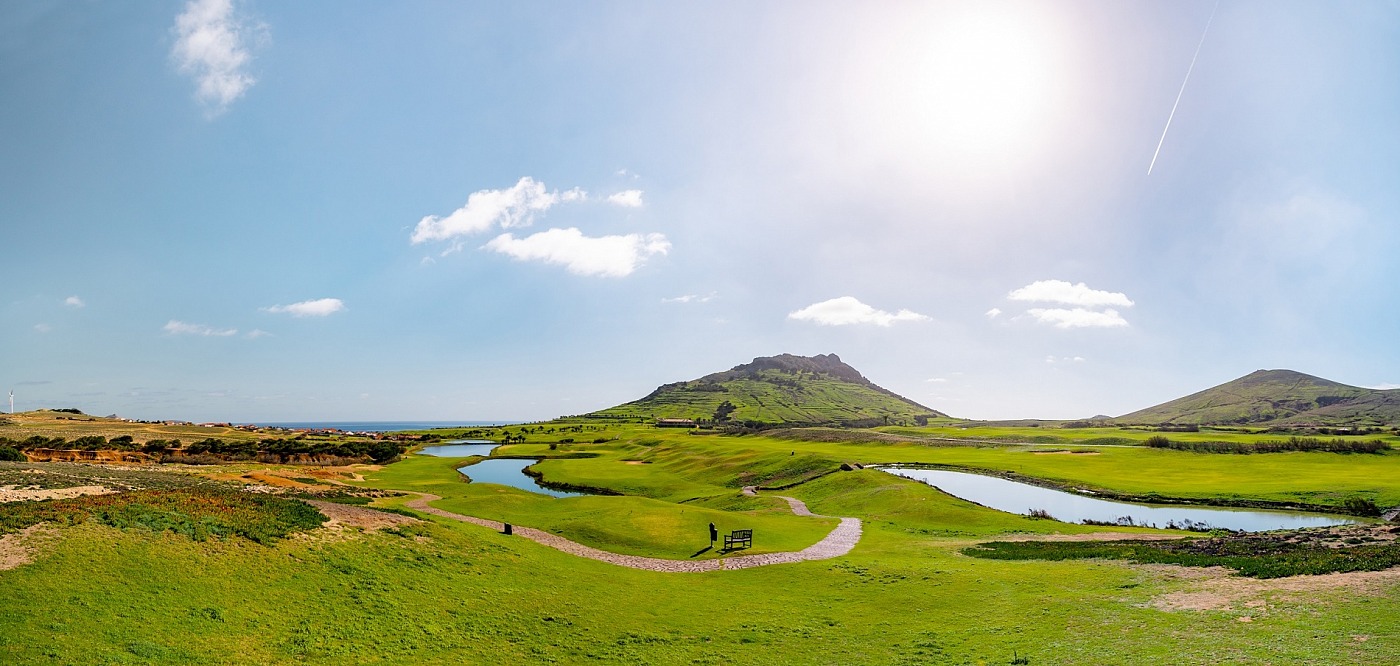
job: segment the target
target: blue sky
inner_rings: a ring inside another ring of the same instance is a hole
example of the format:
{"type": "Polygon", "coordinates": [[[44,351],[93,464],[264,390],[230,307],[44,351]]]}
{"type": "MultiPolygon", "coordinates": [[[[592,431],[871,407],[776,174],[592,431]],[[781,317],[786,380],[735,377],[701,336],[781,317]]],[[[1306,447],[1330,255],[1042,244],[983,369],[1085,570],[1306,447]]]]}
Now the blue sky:
{"type": "Polygon", "coordinates": [[[1393,2],[1118,2],[708,3],[32,2],[0,3],[0,390],[14,389],[17,408],[78,407],[90,413],[200,420],[540,419],[600,409],[762,355],[836,353],[879,384],[954,416],[1068,418],[1125,413],[1265,368],[1288,368],[1363,387],[1400,386],[1400,260],[1400,6],[1393,2]]]}

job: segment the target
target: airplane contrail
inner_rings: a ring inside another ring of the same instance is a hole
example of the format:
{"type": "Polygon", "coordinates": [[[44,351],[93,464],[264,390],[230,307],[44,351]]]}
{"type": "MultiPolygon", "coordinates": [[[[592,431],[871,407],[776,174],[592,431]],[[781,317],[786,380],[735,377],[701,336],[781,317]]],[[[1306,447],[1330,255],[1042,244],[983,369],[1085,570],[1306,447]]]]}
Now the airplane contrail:
{"type": "Polygon", "coordinates": [[[1172,108],[1146,174],[1150,175],[1154,166],[1184,91],[1208,32],[1219,5],[1219,0],[1216,1],[1190,64],[1187,72],[1172,108]]]}

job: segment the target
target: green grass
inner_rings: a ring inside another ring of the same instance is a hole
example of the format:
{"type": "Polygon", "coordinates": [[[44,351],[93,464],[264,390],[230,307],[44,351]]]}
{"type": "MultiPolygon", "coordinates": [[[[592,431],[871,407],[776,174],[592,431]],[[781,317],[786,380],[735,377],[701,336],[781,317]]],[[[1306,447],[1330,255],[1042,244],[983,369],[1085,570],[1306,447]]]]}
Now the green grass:
{"type": "Polygon", "coordinates": [[[824,375],[800,375],[770,370],[716,382],[700,380],[666,385],[645,398],[593,413],[596,418],[681,418],[708,420],[714,418],[720,405],[727,402],[735,408],[726,416],[733,422],[780,423],[824,423],[874,420],[911,423],[915,415],[927,415],[933,412],[871,386],[838,379],[824,375]]]}
{"type": "MultiPolygon", "coordinates": [[[[0,574],[0,663],[355,663],[1006,664],[1019,655],[1033,664],[1395,663],[1400,654],[1400,586],[1382,580],[1375,589],[1325,588],[1302,595],[1266,593],[1221,611],[1164,611],[1153,603],[1196,584],[1167,570],[1107,559],[1010,561],[965,556],[962,549],[1017,533],[1085,532],[1095,529],[991,511],[939,492],[929,486],[872,470],[834,471],[841,462],[923,462],[1002,470],[1132,492],[1266,499],[1357,492],[1399,499],[1396,455],[1283,454],[1264,456],[1223,456],[1102,446],[1100,456],[1034,455],[1035,447],[932,446],[916,443],[807,442],[759,437],[706,437],[632,426],[593,431],[610,441],[562,446],[554,454],[590,453],[597,457],[550,460],[537,466],[549,480],[627,489],[631,496],[551,499],[497,486],[464,483],[454,469],[462,461],[416,456],[368,474],[367,486],[438,493],[441,508],[553,530],[598,547],[646,555],[688,558],[702,542],[709,517],[752,524],[761,545],[786,550],[809,545],[830,529],[830,521],[792,516],[769,492],[750,499],[736,492],[740,485],[810,479],[784,491],[824,515],[861,517],[865,535],[853,552],[838,559],[702,574],[667,574],[632,570],[568,555],[523,539],[437,517],[400,532],[321,534],[260,544],[240,536],[203,541],[138,527],[119,529],[91,521],[42,537],[34,562],[0,574]]],[[[531,436],[501,453],[548,454],[548,444],[531,436]]],[[[407,497],[387,497],[375,504],[400,507],[407,497]]]]}

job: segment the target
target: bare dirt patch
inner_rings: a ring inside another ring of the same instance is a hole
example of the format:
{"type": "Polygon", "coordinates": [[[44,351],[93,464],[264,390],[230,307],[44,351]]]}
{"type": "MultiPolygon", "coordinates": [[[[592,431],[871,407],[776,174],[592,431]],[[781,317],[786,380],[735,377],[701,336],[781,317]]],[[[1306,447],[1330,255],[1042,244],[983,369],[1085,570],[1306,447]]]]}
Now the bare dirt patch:
{"type": "Polygon", "coordinates": [[[623,463],[630,465],[642,465],[651,464],[649,461],[631,460],[627,460],[623,463]]]}
{"type": "Polygon", "coordinates": [[[379,511],[365,507],[323,501],[305,500],[329,518],[323,526],[334,527],[343,525],[368,530],[391,528],[401,525],[421,522],[417,519],[407,516],[379,511]]]}
{"type": "Polygon", "coordinates": [[[48,530],[44,524],[37,524],[24,529],[18,532],[0,536],[0,570],[8,570],[32,562],[34,541],[48,530]]]}
{"type": "Polygon", "coordinates": [[[1256,579],[1231,575],[1230,570],[1222,567],[1195,568],[1166,565],[1143,565],[1160,574],[1165,580],[1185,580],[1185,589],[1158,596],[1150,602],[1151,606],[1165,611],[1218,610],[1225,611],[1239,609],[1263,610],[1276,604],[1315,600],[1318,593],[1342,591],[1359,596],[1379,596],[1391,593],[1400,585],[1400,567],[1386,570],[1295,576],[1271,579],[1256,579]]]}
{"type": "Polygon", "coordinates": [[[57,499],[66,499],[80,496],[109,494],[118,492],[110,488],[99,485],[89,485],[64,488],[53,488],[47,489],[35,487],[22,488],[12,485],[0,486],[0,503],[57,499]]]}

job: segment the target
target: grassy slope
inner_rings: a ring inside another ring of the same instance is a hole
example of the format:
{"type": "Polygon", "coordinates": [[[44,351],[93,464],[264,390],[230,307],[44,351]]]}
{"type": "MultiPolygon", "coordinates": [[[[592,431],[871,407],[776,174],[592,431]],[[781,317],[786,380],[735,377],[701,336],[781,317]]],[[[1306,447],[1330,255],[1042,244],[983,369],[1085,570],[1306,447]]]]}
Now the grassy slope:
{"type": "MultiPolygon", "coordinates": [[[[1226,611],[1164,612],[1148,601],[1189,584],[1163,570],[1114,562],[1001,562],[964,557],[957,550],[980,539],[1018,531],[1081,531],[1085,528],[998,513],[952,498],[921,484],[868,470],[827,475],[786,491],[827,515],[853,515],[865,518],[865,537],[851,555],[835,560],[702,575],[670,575],[635,571],[584,560],[481,528],[434,519],[423,540],[381,533],[343,540],[288,540],[269,547],[237,541],[196,544],[178,537],[84,526],[58,536],[37,562],[0,574],[0,661],[8,663],[343,663],[733,663],[1008,663],[1014,651],[1036,664],[1393,663],[1400,652],[1400,591],[1392,585],[1372,596],[1345,590],[1271,599],[1267,606],[1226,611]]],[[[665,514],[683,506],[661,500],[700,495],[710,511],[733,492],[738,469],[703,463],[734,455],[779,477],[785,461],[870,459],[935,461],[1014,469],[1056,478],[1094,477],[1113,487],[1151,486],[1174,492],[1270,491],[1271,476],[1321,477],[1320,483],[1393,485],[1395,456],[1216,456],[1136,449],[1106,449],[1102,456],[1035,456],[1023,449],[815,443],[756,438],[708,438],[629,428],[612,444],[587,446],[601,457],[546,462],[545,476],[563,481],[616,478],[644,490],[654,500],[636,505],[665,514]],[[1162,478],[1161,470],[1182,465],[1219,473],[1202,480],[1189,473],[1162,478]],[[648,455],[651,465],[625,464],[648,455]]],[[[450,461],[415,458],[372,475],[375,483],[444,494],[443,508],[491,509],[490,487],[461,483],[450,461]]],[[[554,508],[567,515],[568,499],[506,505],[523,518],[549,520],[554,508]]],[[[644,547],[663,555],[671,528],[643,530],[659,541],[644,547]]],[[[801,532],[802,519],[787,517],[769,530],[801,532]]],[[[548,451],[545,445],[525,444],[511,452],[548,451]]],[[[560,519],[565,534],[580,527],[560,519]]]]}
{"type": "Polygon", "coordinates": [[[712,384],[698,380],[664,387],[646,398],[596,412],[597,416],[710,419],[723,402],[728,401],[737,408],[729,417],[735,421],[818,423],[888,418],[897,421],[911,421],[915,415],[930,414],[930,410],[864,385],[821,376],[788,374],[773,370],[764,370],[753,376],[717,382],[725,391],[703,390],[712,384]]]}
{"type": "Polygon", "coordinates": [[[1377,425],[1400,424],[1400,391],[1382,391],[1350,386],[1287,370],[1262,370],[1218,386],[1119,417],[1115,421],[1122,423],[1150,423],[1213,424],[1258,423],[1345,425],[1377,425]]]}

